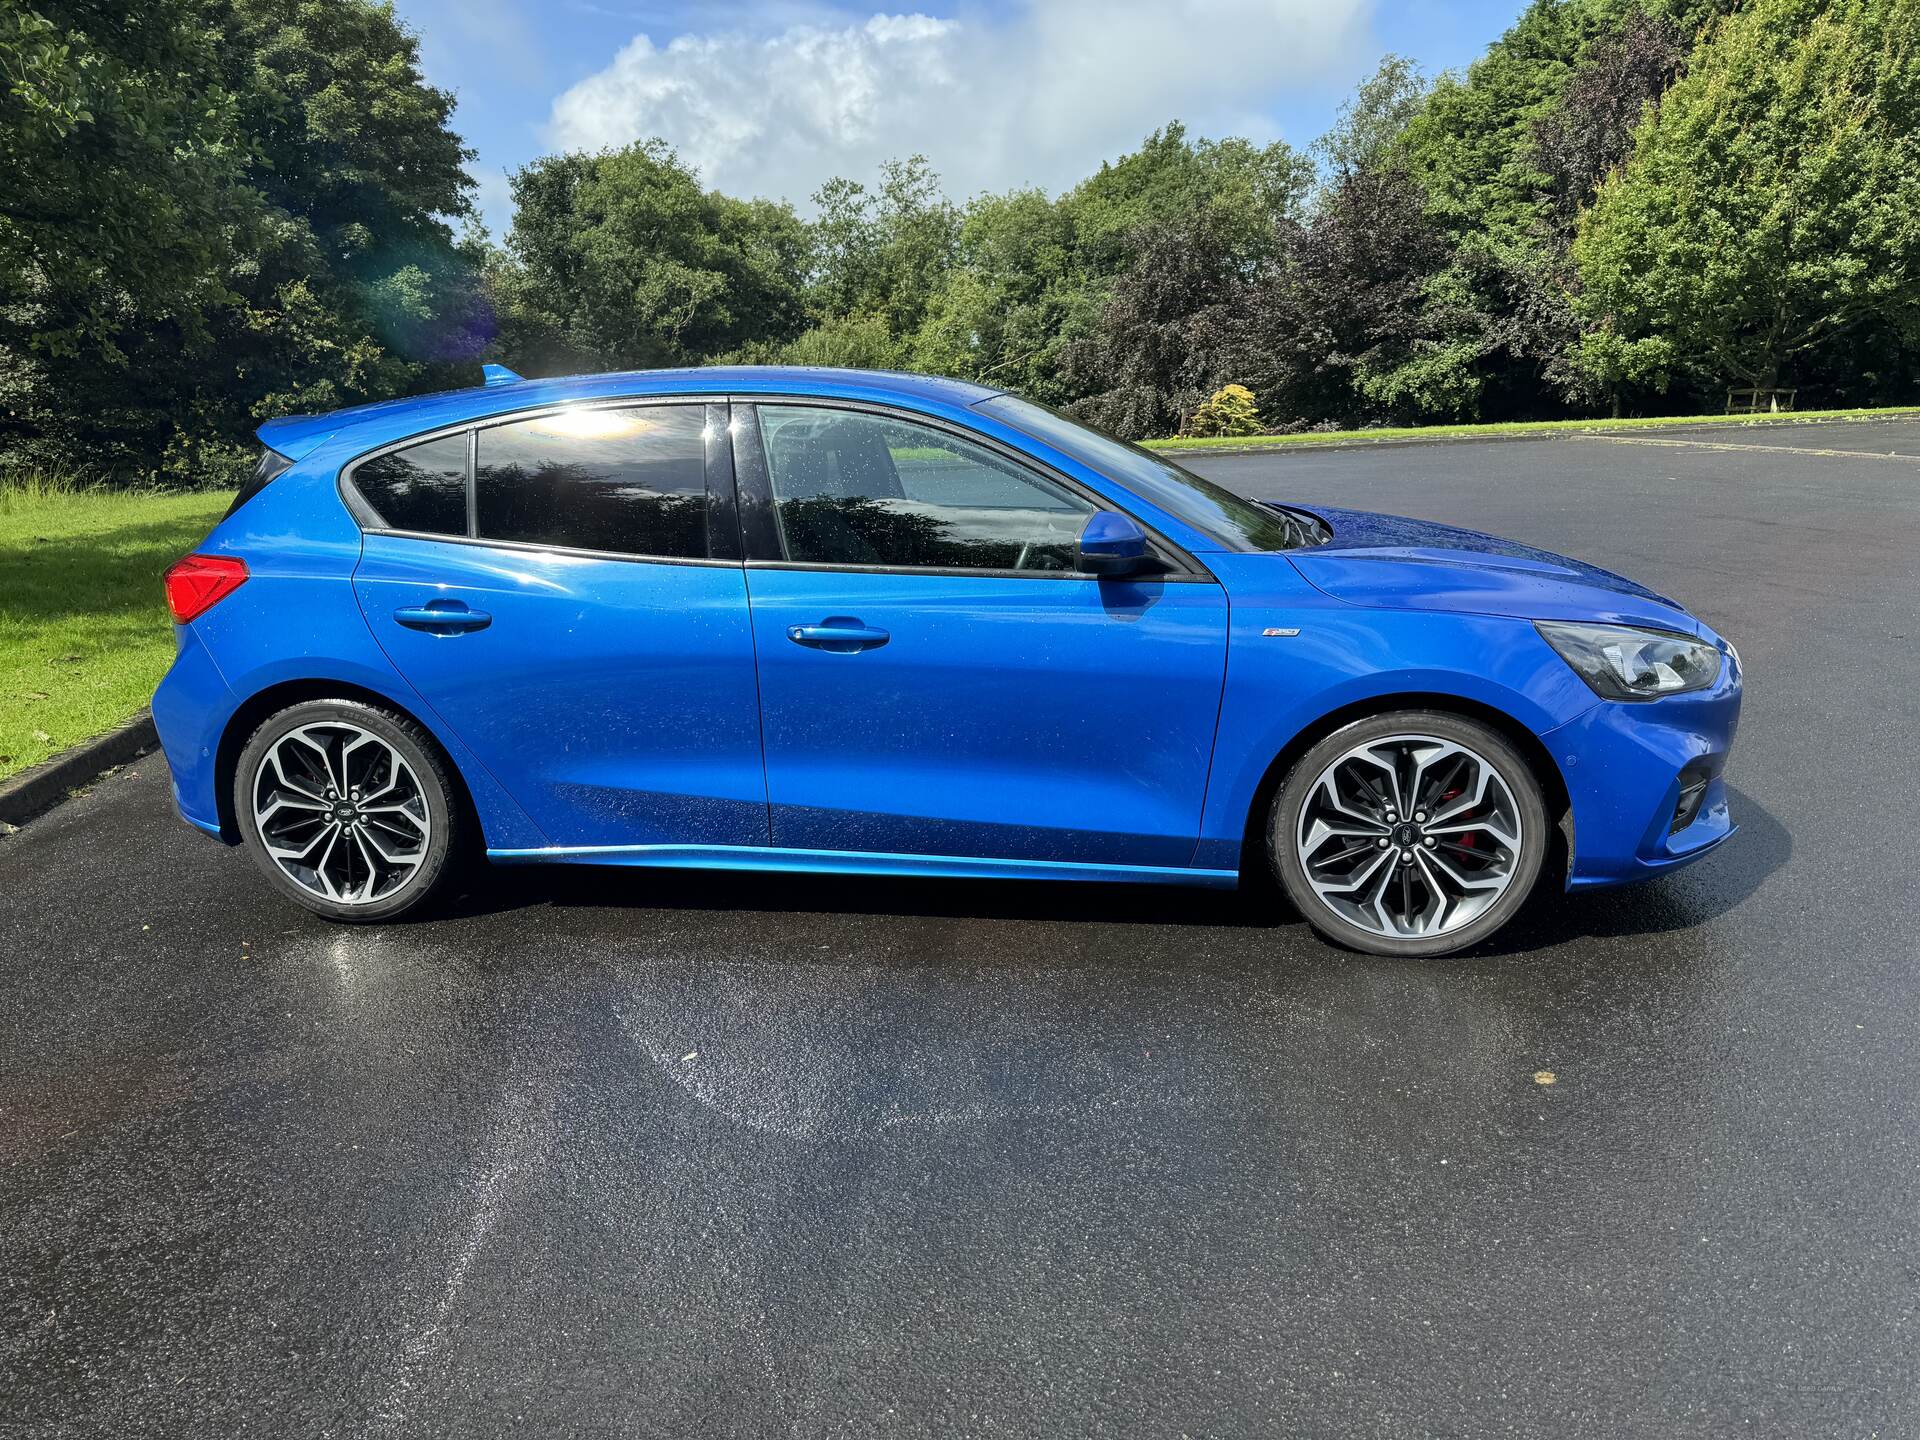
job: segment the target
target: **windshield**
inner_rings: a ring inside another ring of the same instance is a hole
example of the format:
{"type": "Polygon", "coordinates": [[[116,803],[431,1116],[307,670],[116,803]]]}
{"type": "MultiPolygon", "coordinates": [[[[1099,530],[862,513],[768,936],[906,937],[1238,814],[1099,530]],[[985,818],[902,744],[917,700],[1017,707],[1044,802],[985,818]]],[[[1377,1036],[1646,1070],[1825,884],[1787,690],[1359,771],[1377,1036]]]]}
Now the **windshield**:
{"type": "Polygon", "coordinates": [[[1323,537],[1311,517],[1244,498],[1145,449],[1098,432],[1042,406],[1005,394],[978,403],[977,408],[1122,484],[1146,500],[1234,551],[1278,551],[1318,543],[1323,537]]]}

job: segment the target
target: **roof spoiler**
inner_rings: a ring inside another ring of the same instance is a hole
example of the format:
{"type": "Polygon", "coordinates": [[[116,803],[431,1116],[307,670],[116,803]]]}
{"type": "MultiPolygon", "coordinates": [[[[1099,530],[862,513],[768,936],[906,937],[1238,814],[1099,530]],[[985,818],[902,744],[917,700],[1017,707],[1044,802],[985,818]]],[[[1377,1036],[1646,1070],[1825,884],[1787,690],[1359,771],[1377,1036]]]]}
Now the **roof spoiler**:
{"type": "Polygon", "coordinates": [[[525,378],[503,365],[492,363],[482,364],[483,383],[486,387],[520,382],[525,378]]]}

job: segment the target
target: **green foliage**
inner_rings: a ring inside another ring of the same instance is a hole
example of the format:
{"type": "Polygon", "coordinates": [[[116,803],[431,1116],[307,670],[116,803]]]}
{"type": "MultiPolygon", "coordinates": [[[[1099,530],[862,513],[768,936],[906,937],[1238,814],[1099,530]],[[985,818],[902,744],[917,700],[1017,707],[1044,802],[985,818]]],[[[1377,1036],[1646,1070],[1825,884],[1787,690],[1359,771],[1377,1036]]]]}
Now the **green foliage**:
{"type": "Polygon", "coordinates": [[[810,329],[783,348],[779,357],[784,363],[804,365],[864,369],[895,369],[906,363],[900,345],[882,315],[852,315],[832,318],[810,329]]]}
{"type": "Polygon", "coordinates": [[[820,213],[814,228],[814,303],[817,315],[871,315],[883,318],[891,335],[908,336],[920,325],[930,298],[954,264],[961,220],[959,211],[945,197],[924,155],[884,164],[878,193],[869,193],[862,184],[842,177],[831,180],[813,197],[820,213]]]}
{"type": "Polygon", "coordinates": [[[1088,270],[1079,252],[1073,208],[1032,190],[979,197],[966,209],[958,237],[955,265],[931,298],[913,339],[910,361],[915,368],[1003,385],[1052,403],[1069,399],[1060,377],[1060,356],[1070,337],[1082,331],[1104,292],[1103,282],[1088,270]]]}
{"type": "Polygon", "coordinates": [[[1426,104],[1431,88],[1417,65],[1408,58],[1389,53],[1341,110],[1334,126],[1315,143],[1314,150],[1336,180],[1373,170],[1398,160],[1403,138],[1426,104]]]}
{"type": "Polygon", "coordinates": [[[0,440],[18,457],[122,479],[150,476],[205,485],[243,464],[258,419],[291,409],[317,409],[445,382],[448,362],[470,359],[487,321],[471,255],[458,248],[448,224],[467,211],[466,149],[449,127],[452,97],[421,82],[416,42],[384,4],[352,0],[164,0],[137,6],[41,1],[0,21],[0,404],[0,440]]]}
{"type": "Polygon", "coordinates": [[[569,154],[540,159],[511,176],[516,218],[492,277],[509,361],[530,374],[688,364],[754,342],[795,336],[805,325],[802,287],[809,237],[790,207],[708,193],[663,142],[650,141],[595,155],[569,154]]]}
{"type": "Polygon", "coordinates": [[[1076,415],[1127,439],[1168,433],[1228,376],[1235,361],[1235,344],[1249,289],[1231,245],[1229,219],[1213,209],[1201,209],[1181,223],[1159,222],[1135,231],[1132,256],[1088,334],[1065,350],[1064,373],[1084,397],[1072,407],[1076,415]]]}
{"type": "MultiPolygon", "coordinates": [[[[1145,405],[1119,424],[1130,430],[1176,423],[1215,362],[1204,355],[1189,365],[1181,400],[1157,393],[1152,363],[1139,354],[1122,361],[1132,306],[1160,282],[1135,268],[1151,237],[1207,235],[1207,269],[1221,282],[1249,276],[1273,253],[1281,223],[1298,210],[1312,175],[1307,160],[1283,144],[1194,140],[1176,122],[1055,200],[1035,190],[982,195],[960,209],[947,202],[922,156],[884,167],[877,193],[850,179],[833,179],[817,193],[809,303],[817,324],[793,342],[743,346],[734,357],[908,367],[983,381],[1054,403],[1094,402],[1101,391],[1114,394],[1105,414],[1128,412],[1125,390],[1145,405]],[[1106,345],[1113,373],[1087,362],[1106,345]]],[[[1179,330],[1187,319],[1160,296],[1161,320],[1179,330]]]]}
{"type": "Polygon", "coordinates": [[[75,0],[43,0],[35,10],[9,5],[0,18],[0,339],[7,356],[6,398],[13,400],[45,358],[112,367],[122,362],[121,338],[152,319],[197,332],[205,306],[223,297],[216,270],[230,253],[229,228],[240,218],[230,190],[245,158],[236,100],[220,76],[218,34],[225,8],[215,0],[160,0],[132,7],[75,0]]]}
{"type": "Polygon", "coordinates": [[[1407,130],[1406,153],[1417,177],[1427,187],[1437,212],[1460,232],[1523,233],[1532,227],[1554,179],[1541,168],[1535,140],[1539,128],[1551,122],[1571,81],[1593,46],[1615,40],[1641,9],[1668,20],[1682,35],[1690,35],[1714,15],[1733,9],[1738,0],[1534,0],[1509,30],[1464,76],[1445,76],[1407,130]]]}
{"type": "Polygon", "coordinates": [[[1755,0],[1723,24],[1638,133],[1630,162],[1604,186],[1581,224],[1575,254],[1586,289],[1581,306],[1602,338],[1590,339],[1582,356],[1597,372],[1659,382],[1668,364],[1711,386],[1736,382],[1772,388],[1796,359],[1861,326],[1885,327],[1909,342],[1920,327],[1920,10],[1906,0],[1755,0]]]}
{"type": "Polygon", "coordinates": [[[1920,390],[1920,84],[1915,74],[1920,7],[1884,0],[1535,0],[1475,66],[1430,85],[1410,61],[1389,55],[1311,151],[1195,137],[1172,122],[1058,197],[1023,189],[953,202],[921,155],[822,186],[807,221],[786,205],[713,193],[661,141],[538,159],[511,178],[518,213],[501,247],[476,231],[451,96],[422,81],[416,41],[383,0],[13,0],[0,10],[0,467],[45,466],[83,476],[213,484],[243,465],[260,418],[466,382],[484,352],[532,373],[740,361],[921,369],[1003,386],[1134,436],[1245,422],[1222,412],[1222,386],[1244,381],[1280,428],[1501,418],[1668,404],[1788,373],[1817,402],[1908,399],[1920,390]]]}
{"type": "Polygon", "coordinates": [[[1194,437],[1237,437],[1258,434],[1263,429],[1254,394],[1242,384],[1229,384],[1218,390],[1188,418],[1181,434],[1194,437]]]}

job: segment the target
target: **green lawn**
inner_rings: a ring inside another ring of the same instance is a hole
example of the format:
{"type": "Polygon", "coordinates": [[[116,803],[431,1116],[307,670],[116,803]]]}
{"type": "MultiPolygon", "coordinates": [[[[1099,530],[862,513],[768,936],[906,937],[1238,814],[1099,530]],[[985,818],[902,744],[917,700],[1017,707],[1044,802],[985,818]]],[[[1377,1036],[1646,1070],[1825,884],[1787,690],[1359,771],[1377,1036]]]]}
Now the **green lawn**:
{"type": "Polygon", "coordinates": [[[145,705],[174,653],[172,631],[161,588],[161,572],[205,535],[231,501],[230,493],[136,494],[19,487],[0,489],[0,779],[124,722],[145,705]]]}
{"type": "Polygon", "coordinates": [[[1170,450],[1283,446],[1409,440],[1468,439],[1493,436],[1580,431],[1612,431],[1688,425],[1744,425],[1876,419],[1920,414],[1920,409],[1908,406],[1883,409],[1856,409],[1790,412],[1777,415],[1714,415],[1633,419],[1594,419],[1400,428],[1382,428],[1334,432],[1314,432],[1236,437],[1177,437],[1143,442],[1148,448],[1170,450]]]}

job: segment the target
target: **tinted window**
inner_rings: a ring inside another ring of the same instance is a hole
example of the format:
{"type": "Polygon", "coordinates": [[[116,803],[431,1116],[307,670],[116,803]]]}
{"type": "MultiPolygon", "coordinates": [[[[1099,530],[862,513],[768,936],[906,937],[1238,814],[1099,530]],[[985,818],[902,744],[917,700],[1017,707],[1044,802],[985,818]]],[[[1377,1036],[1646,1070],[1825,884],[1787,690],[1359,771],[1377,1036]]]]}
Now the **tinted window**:
{"type": "Polygon", "coordinates": [[[798,407],[763,406],[759,411],[778,518],[789,560],[884,566],[1071,571],[1077,537],[1093,507],[1069,492],[977,446],[936,429],[886,417],[798,407]]]}
{"type": "Polygon", "coordinates": [[[478,532],[481,537],[669,558],[703,558],[707,555],[704,444],[705,406],[652,406],[627,409],[586,409],[563,412],[479,431],[476,474],[478,532]]]}
{"type": "Polygon", "coordinates": [[[1277,551],[1315,542],[1315,537],[1303,532],[1303,521],[1245,499],[1146,450],[1091,429],[1047,409],[1007,394],[982,401],[976,408],[1007,423],[1131,489],[1140,496],[1236,551],[1277,551]]]}
{"type": "Polygon", "coordinates": [[[389,529],[464,536],[467,531],[466,500],[467,438],[462,434],[430,441],[362,462],[352,472],[352,483],[389,529]]]}

